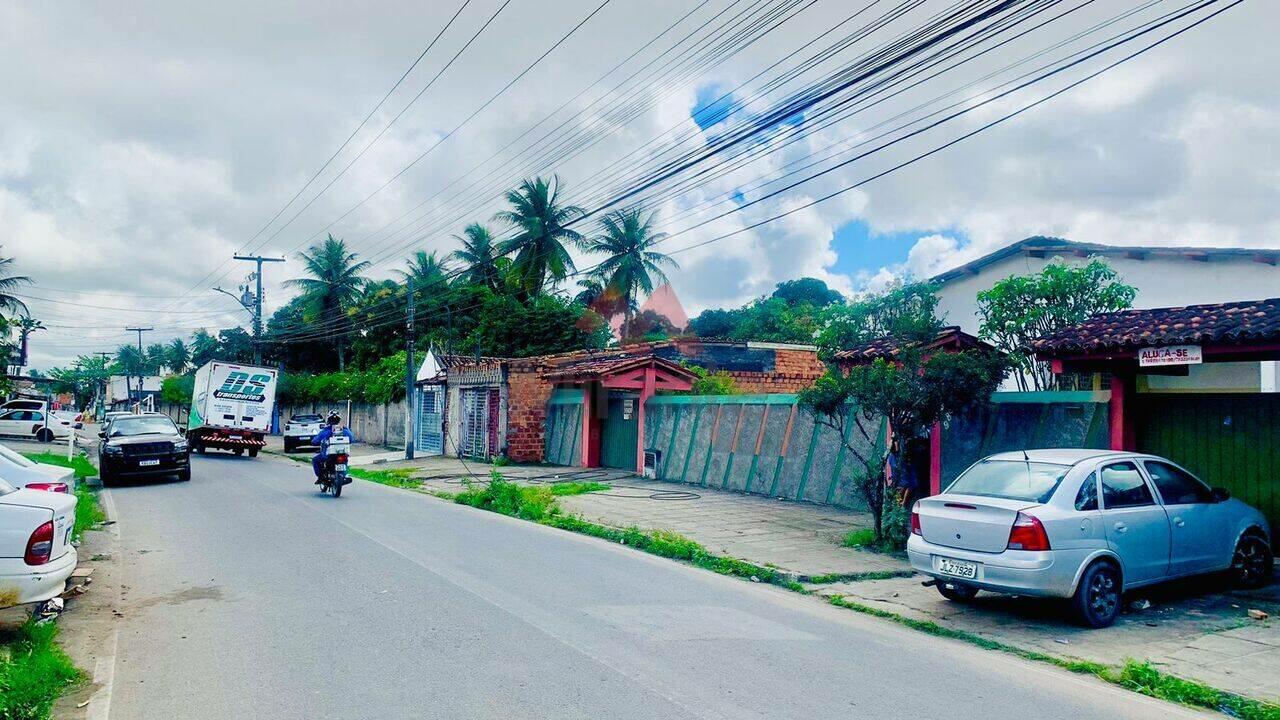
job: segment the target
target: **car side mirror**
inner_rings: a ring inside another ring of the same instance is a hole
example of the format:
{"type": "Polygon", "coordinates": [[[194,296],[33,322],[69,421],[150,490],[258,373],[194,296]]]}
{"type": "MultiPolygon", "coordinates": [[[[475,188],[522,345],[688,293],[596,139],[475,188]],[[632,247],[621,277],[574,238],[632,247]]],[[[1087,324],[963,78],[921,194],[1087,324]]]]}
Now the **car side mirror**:
{"type": "Polygon", "coordinates": [[[98,437],[104,439],[107,437],[105,431],[99,431],[98,433],[98,437]]]}
{"type": "Polygon", "coordinates": [[[1216,503],[1217,502],[1223,502],[1231,498],[1230,491],[1225,488],[1219,487],[1214,487],[1212,490],[1212,495],[1216,503]]]}

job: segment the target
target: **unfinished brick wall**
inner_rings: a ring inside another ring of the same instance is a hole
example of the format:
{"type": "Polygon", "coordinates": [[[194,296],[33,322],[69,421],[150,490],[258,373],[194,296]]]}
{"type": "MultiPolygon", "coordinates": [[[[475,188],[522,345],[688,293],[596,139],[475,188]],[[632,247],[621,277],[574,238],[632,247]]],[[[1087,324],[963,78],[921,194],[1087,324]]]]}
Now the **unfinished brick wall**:
{"type": "Polygon", "coordinates": [[[774,372],[764,372],[729,371],[738,388],[746,394],[786,394],[795,393],[812,385],[825,371],[825,365],[819,360],[815,351],[809,350],[791,350],[779,349],[775,351],[774,372]]]}
{"type": "Polygon", "coordinates": [[[552,395],[553,385],[539,377],[539,369],[529,363],[510,367],[508,377],[507,454],[513,462],[541,462],[544,458],[545,427],[548,403],[552,395]]]}

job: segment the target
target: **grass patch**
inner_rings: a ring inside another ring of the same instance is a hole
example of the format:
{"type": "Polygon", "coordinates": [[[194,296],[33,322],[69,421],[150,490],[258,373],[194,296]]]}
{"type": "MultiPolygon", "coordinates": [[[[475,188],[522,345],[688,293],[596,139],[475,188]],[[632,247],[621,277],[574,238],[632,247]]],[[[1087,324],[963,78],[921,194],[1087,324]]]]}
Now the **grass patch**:
{"type": "Polygon", "coordinates": [[[554,483],[549,485],[552,495],[556,497],[577,495],[610,490],[611,486],[609,484],[596,482],[563,482],[559,483],[554,483]]]}
{"type": "Polygon", "coordinates": [[[361,468],[349,468],[347,473],[353,477],[394,487],[408,489],[418,489],[422,485],[422,481],[411,477],[416,468],[404,468],[388,470],[372,470],[361,468]]]}
{"type": "Polygon", "coordinates": [[[853,573],[837,573],[814,576],[800,576],[799,581],[810,584],[829,584],[843,582],[856,582],[899,578],[912,576],[915,571],[907,570],[879,570],[853,573]]]}
{"type": "Polygon", "coordinates": [[[0,659],[0,720],[44,720],[50,716],[52,706],[61,693],[85,678],[55,642],[57,627],[52,623],[40,625],[28,622],[16,630],[0,634],[0,646],[8,652],[8,659],[0,659]]]}
{"type": "Polygon", "coordinates": [[[843,547],[854,548],[862,548],[871,547],[875,542],[875,537],[874,530],[869,528],[862,528],[849,531],[843,538],[841,544],[843,547]]]}
{"type": "Polygon", "coordinates": [[[75,478],[80,479],[98,474],[97,470],[85,456],[77,454],[72,460],[68,460],[64,454],[49,452],[23,453],[26,457],[34,462],[70,468],[74,470],[75,478]]]}

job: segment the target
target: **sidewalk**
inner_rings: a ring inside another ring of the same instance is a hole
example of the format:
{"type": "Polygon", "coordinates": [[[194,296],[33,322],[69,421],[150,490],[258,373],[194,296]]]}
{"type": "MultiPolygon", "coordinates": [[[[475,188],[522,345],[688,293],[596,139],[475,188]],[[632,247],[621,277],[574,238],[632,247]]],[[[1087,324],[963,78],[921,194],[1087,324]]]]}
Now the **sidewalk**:
{"type": "MultiPolygon", "coordinates": [[[[381,445],[377,445],[355,442],[350,445],[350,464],[356,466],[362,466],[388,462],[400,461],[404,460],[404,450],[389,450],[381,445]]],[[[264,451],[288,457],[301,458],[307,459],[316,453],[317,449],[309,446],[288,454],[284,453],[283,442],[283,437],[279,435],[267,435],[264,451]]]]}

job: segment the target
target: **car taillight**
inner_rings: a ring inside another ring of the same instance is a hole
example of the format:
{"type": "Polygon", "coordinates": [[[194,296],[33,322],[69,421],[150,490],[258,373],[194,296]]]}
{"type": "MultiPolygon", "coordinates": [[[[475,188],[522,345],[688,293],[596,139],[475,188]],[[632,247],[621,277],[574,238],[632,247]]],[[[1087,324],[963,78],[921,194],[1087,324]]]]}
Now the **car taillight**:
{"type": "Polygon", "coordinates": [[[922,536],[920,517],[918,512],[913,508],[910,518],[910,528],[912,534],[922,536]]]}
{"type": "Polygon", "coordinates": [[[65,483],[57,482],[52,483],[30,483],[25,486],[26,489],[65,493],[70,494],[69,486],[65,483]]]}
{"type": "Polygon", "coordinates": [[[29,565],[43,565],[49,561],[52,552],[54,533],[54,526],[51,521],[45,523],[36,529],[31,535],[27,545],[24,557],[25,563],[29,565]]]}
{"type": "Polygon", "coordinates": [[[1032,551],[1046,551],[1051,549],[1047,534],[1040,520],[1036,517],[1019,512],[1011,529],[1006,549],[1032,551]]]}

